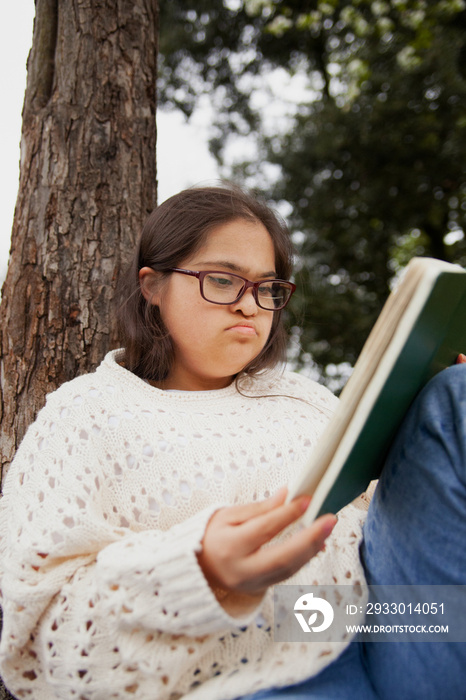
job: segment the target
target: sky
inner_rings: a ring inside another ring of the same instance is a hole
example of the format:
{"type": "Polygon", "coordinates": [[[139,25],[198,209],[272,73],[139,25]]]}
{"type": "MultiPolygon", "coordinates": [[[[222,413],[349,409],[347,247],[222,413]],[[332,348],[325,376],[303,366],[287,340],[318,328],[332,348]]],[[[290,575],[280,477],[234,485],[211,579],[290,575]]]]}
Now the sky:
{"type": "MultiPolygon", "coordinates": [[[[21,114],[26,84],[26,61],[32,42],[32,32],[34,12],[34,0],[13,0],[3,12],[3,20],[0,24],[0,93],[2,97],[2,108],[0,112],[0,138],[1,142],[0,175],[0,286],[3,281],[6,271],[10,245],[11,231],[19,179],[19,146],[21,131],[21,114]]],[[[215,161],[208,151],[209,110],[200,110],[187,124],[180,113],[159,111],[157,115],[158,140],[157,145],[157,161],[159,188],[158,197],[159,203],[185,187],[203,182],[211,182],[219,177],[215,161]]]]}

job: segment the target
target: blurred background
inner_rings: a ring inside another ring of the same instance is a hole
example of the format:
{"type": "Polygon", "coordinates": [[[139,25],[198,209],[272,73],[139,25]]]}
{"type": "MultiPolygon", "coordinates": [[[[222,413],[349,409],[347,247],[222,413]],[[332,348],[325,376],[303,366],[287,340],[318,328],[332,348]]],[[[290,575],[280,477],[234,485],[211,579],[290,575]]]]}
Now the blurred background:
{"type": "MultiPolygon", "coordinates": [[[[223,177],[248,185],[267,198],[287,219],[296,247],[296,293],[287,316],[292,335],[290,362],[337,390],[344,382],[397,276],[413,255],[427,255],[466,265],[466,9],[464,0],[442,0],[438,2],[391,0],[315,1],[245,0],[160,0],[159,108],[157,117],[159,201],[188,185],[223,177]]],[[[0,236],[0,275],[4,275],[18,179],[20,115],[25,83],[25,64],[32,37],[33,0],[20,0],[4,8],[0,44],[3,55],[1,135],[2,141],[2,196],[0,236]]]]}

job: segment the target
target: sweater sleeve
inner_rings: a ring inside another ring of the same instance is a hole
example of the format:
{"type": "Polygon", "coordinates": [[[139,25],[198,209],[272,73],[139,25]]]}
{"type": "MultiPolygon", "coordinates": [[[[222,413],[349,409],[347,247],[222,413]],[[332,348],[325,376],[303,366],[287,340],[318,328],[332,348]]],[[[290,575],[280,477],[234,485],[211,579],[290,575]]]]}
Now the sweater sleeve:
{"type": "Polygon", "coordinates": [[[89,433],[92,427],[81,430],[80,440],[71,439],[64,428],[57,429],[53,408],[46,406],[26,435],[7,476],[0,512],[1,561],[0,576],[3,616],[0,661],[2,674],[11,690],[22,696],[29,693],[37,700],[50,696],[52,688],[58,697],[71,697],[70,690],[79,687],[98,688],[95,695],[84,692],[82,697],[133,697],[128,669],[152,676],[153,683],[162,685],[154,697],[168,697],[173,679],[182,672],[187,657],[192,664],[194,657],[173,653],[173,639],[181,635],[186,637],[185,647],[189,647],[189,640],[246,625],[257,615],[257,610],[239,609],[237,618],[230,616],[210,588],[197,561],[206,524],[220,504],[211,505],[165,531],[153,529],[138,532],[112,525],[105,516],[105,471],[94,457],[89,433]]]}

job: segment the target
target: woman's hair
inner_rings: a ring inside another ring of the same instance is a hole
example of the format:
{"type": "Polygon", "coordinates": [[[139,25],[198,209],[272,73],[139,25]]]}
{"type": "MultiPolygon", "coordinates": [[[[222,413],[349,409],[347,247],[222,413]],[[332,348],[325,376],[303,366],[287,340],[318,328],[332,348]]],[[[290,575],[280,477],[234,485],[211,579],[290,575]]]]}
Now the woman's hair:
{"type": "MultiPolygon", "coordinates": [[[[120,280],[117,298],[118,302],[117,313],[121,340],[125,350],[124,362],[127,369],[147,380],[161,381],[168,375],[174,358],[174,350],[171,338],[162,320],[158,307],[147,302],[141,291],[138,274],[140,269],[147,266],[168,276],[170,268],[179,267],[184,260],[192,255],[202,246],[210,232],[217,227],[237,219],[263,223],[273,241],[277,278],[288,280],[291,274],[293,250],[287,227],[283,220],[264,203],[235,185],[223,184],[221,186],[189,188],[168,199],[153,211],[144,225],[135,256],[127,272],[120,280]]],[[[285,359],[286,345],[286,333],[282,323],[281,311],[275,311],[270,335],[261,353],[244,368],[240,374],[253,374],[261,370],[273,367],[285,359]]]]}

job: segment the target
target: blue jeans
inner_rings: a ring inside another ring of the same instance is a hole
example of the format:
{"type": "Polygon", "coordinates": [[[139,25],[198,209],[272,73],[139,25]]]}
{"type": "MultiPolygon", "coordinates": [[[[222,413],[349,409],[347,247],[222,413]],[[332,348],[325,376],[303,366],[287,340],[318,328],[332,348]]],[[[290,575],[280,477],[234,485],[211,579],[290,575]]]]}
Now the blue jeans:
{"type": "MultiPolygon", "coordinates": [[[[440,584],[445,585],[466,584],[466,364],[451,367],[437,375],[424,389],[413,404],[393,444],[369,510],[360,552],[368,583],[374,585],[440,584]]],[[[355,640],[340,657],[319,674],[298,685],[263,691],[246,697],[242,700],[298,700],[421,700],[466,699],[466,643],[424,642],[363,643],[355,640]]]]}

